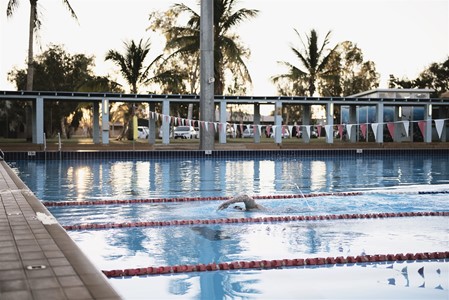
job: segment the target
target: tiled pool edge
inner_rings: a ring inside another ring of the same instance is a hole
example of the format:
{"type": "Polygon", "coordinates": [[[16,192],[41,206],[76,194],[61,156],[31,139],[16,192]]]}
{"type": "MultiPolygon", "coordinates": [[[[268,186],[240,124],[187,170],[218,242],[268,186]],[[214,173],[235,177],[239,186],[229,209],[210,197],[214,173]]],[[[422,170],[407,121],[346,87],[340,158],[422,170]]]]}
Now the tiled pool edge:
{"type": "MultiPolygon", "coordinates": [[[[0,168],[3,169],[2,178],[7,183],[2,188],[2,194],[0,198],[2,205],[1,213],[6,215],[2,222],[2,229],[9,227],[9,237],[10,241],[3,238],[2,241],[9,244],[8,253],[3,254],[3,259],[7,259],[11,266],[8,270],[6,265],[0,268],[2,272],[14,271],[22,276],[10,281],[11,285],[20,280],[23,289],[13,289],[6,292],[3,288],[0,292],[0,298],[13,299],[20,295],[29,295],[25,299],[36,299],[44,297],[52,298],[56,295],[60,299],[77,299],[81,297],[88,299],[122,299],[112,287],[105,276],[98,270],[59,224],[45,225],[35,218],[29,219],[39,213],[50,216],[49,212],[29,190],[22,181],[4,161],[0,160],[0,168]],[[41,276],[38,277],[40,270],[27,271],[27,265],[32,261],[47,262],[41,276]],[[6,212],[12,208],[21,211],[17,214],[23,218],[16,224],[12,222],[12,217],[6,212]],[[20,238],[15,234],[19,232],[26,232],[30,244],[25,246],[19,244],[20,238]],[[40,254],[40,259],[27,259],[27,254],[40,254]],[[48,288],[43,287],[38,281],[39,280],[47,284],[48,288]],[[12,227],[13,226],[20,227],[20,231],[12,227]],[[30,276],[29,272],[34,272],[34,276],[30,276]],[[9,193],[13,197],[6,197],[9,193]],[[10,253],[11,257],[4,257],[10,253]],[[5,186],[10,187],[5,190],[5,186]]],[[[3,279],[4,287],[11,278],[3,279]]]]}
{"type": "Polygon", "coordinates": [[[273,150],[213,150],[209,151],[199,150],[150,150],[146,151],[142,150],[106,151],[93,150],[65,151],[4,151],[5,155],[4,159],[8,161],[23,160],[68,160],[91,159],[169,159],[173,158],[180,159],[207,158],[265,158],[290,157],[294,158],[309,157],[333,157],[337,156],[344,157],[383,157],[395,155],[420,155],[425,156],[430,155],[449,155],[449,148],[439,148],[429,149],[421,148],[417,149],[411,148],[409,149],[313,149],[291,150],[287,149],[273,150]]]}

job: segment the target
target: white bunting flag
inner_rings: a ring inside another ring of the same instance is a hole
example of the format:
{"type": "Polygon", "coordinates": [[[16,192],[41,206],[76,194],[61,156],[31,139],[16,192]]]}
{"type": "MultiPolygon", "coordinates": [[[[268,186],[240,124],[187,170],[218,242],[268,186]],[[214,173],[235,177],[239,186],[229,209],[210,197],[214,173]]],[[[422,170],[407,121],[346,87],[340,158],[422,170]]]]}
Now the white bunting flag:
{"type": "Polygon", "coordinates": [[[310,133],[311,125],[306,125],[304,126],[306,130],[307,136],[308,137],[310,138],[310,133]]]}
{"type": "Polygon", "coordinates": [[[374,135],[376,142],[377,140],[377,130],[379,123],[372,123],[371,125],[374,135]]]}
{"type": "Polygon", "coordinates": [[[330,136],[332,134],[331,131],[331,127],[333,126],[329,125],[325,125],[325,128],[326,136],[330,136]]]}
{"type": "Polygon", "coordinates": [[[260,125],[257,125],[259,136],[263,135],[262,134],[262,125],[258,124],[260,125]]]}
{"type": "Polygon", "coordinates": [[[438,134],[439,139],[441,139],[442,133],[443,128],[445,120],[443,119],[436,119],[434,120],[436,129],[438,134]]]}
{"type": "Polygon", "coordinates": [[[407,138],[409,135],[409,130],[410,122],[408,121],[402,121],[402,122],[404,126],[404,128],[406,135],[407,138]]]}
{"type": "Polygon", "coordinates": [[[352,129],[351,131],[353,124],[348,124],[346,125],[348,138],[350,141],[351,137],[351,135],[352,129]]]}
{"type": "Polygon", "coordinates": [[[288,127],[289,131],[289,137],[291,138],[292,137],[292,133],[293,125],[289,125],[288,127]]]}

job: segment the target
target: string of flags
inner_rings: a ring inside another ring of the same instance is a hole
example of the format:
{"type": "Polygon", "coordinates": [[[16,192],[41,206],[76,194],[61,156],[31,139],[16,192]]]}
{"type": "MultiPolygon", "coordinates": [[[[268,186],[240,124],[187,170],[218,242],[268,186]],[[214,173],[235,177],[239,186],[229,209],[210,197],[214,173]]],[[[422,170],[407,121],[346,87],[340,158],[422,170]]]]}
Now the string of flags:
{"type": "MultiPolygon", "coordinates": [[[[291,136],[294,127],[298,133],[303,127],[310,138],[312,127],[316,129],[318,137],[320,138],[323,126],[327,135],[331,134],[331,130],[336,127],[341,138],[345,131],[350,140],[353,128],[359,127],[363,138],[365,138],[369,127],[371,127],[375,137],[377,140],[377,130],[379,126],[386,125],[391,136],[394,137],[396,126],[403,126],[402,128],[408,138],[410,130],[410,123],[417,123],[422,134],[424,137],[428,121],[422,120],[411,121],[406,120],[392,122],[370,123],[343,124],[325,125],[281,125],[282,135],[283,137],[288,128],[288,134],[291,136]]],[[[254,134],[262,135],[262,128],[265,128],[266,135],[270,136],[270,133],[275,131],[278,125],[250,124],[243,124],[223,122],[213,122],[190,119],[167,115],[161,113],[150,111],[150,118],[157,120],[161,120],[175,126],[186,126],[199,127],[204,130],[208,131],[211,130],[215,132],[226,132],[227,127],[232,127],[235,133],[239,129],[242,133],[245,129],[249,132],[252,130],[254,134]]],[[[438,136],[441,139],[442,134],[445,122],[449,119],[433,119],[438,136]]]]}

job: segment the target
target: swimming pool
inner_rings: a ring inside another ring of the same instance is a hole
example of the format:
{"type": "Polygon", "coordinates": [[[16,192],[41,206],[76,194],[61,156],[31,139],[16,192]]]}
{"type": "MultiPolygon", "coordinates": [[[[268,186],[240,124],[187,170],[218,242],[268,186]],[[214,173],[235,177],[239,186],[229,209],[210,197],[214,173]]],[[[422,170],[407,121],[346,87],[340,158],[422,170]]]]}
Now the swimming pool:
{"type": "MultiPolygon", "coordinates": [[[[373,254],[439,252],[448,251],[448,217],[441,215],[418,216],[419,212],[449,212],[449,162],[446,157],[407,156],[383,158],[327,158],[296,159],[281,157],[274,159],[178,159],[107,161],[17,161],[13,165],[18,174],[36,195],[48,204],[48,208],[95,264],[102,270],[127,269],[163,266],[188,266],[213,263],[305,259],[337,257],[366,257],[373,254]],[[251,213],[233,210],[215,211],[223,199],[242,192],[254,195],[268,210],[251,213]],[[142,227],[107,228],[106,224],[137,224],[142,227]],[[346,214],[366,214],[355,218],[336,218],[346,214]],[[415,212],[412,216],[397,217],[401,213],[415,212]],[[76,227],[80,224],[90,224],[90,229],[76,227]],[[391,217],[377,217],[381,213],[391,213],[391,217]],[[121,204],[113,203],[116,199],[125,200],[121,204]],[[196,223],[181,224],[188,219],[196,223]],[[232,219],[237,222],[222,222],[232,219]]],[[[189,272],[114,278],[110,281],[126,299],[167,298],[389,298],[447,298],[449,274],[447,259],[419,259],[415,260],[304,266],[286,266],[269,270],[257,268],[203,272],[189,272]]]]}

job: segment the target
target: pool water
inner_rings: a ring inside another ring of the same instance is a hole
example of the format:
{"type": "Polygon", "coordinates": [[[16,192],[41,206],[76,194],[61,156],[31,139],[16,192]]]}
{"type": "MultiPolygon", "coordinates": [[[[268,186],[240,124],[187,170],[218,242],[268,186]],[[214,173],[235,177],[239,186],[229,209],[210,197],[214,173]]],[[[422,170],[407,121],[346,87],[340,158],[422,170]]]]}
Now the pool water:
{"type": "MultiPolygon", "coordinates": [[[[294,159],[289,158],[241,160],[237,159],[210,159],[138,161],[17,161],[11,165],[39,199],[48,202],[67,202],[160,198],[175,199],[179,197],[230,197],[240,193],[247,193],[256,197],[275,195],[277,199],[257,199],[267,210],[255,212],[247,212],[230,209],[217,212],[220,201],[209,200],[188,202],[111,204],[72,206],[53,206],[47,207],[62,225],[95,224],[173,220],[207,220],[229,218],[248,218],[282,216],[310,216],[340,214],[392,212],[449,212],[449,160],[445,157],[407,157],[371,158],[294,159]],[[336,193],[331,196],[318,193],[336,193]],[[348,196],[346,192],[358,192],[348,196]]],[[[449,218],[442,216],[275,222],[225,224],[205,224],[83,230],[68,230],[69,234],[94,263],[102,270],[219,262],[368,255],[398,253],[443,252],[449,250],[449,218]]],[[[126,300],[156,298],[203,299],[300,298],[313,299],[332,298],[447,299],[449,291],[449,273],[447,260],[417,261],[339,265],[315,267],[285,267],[273,270],[235,270],[118,278],[109,279],[126,300]]]]}

